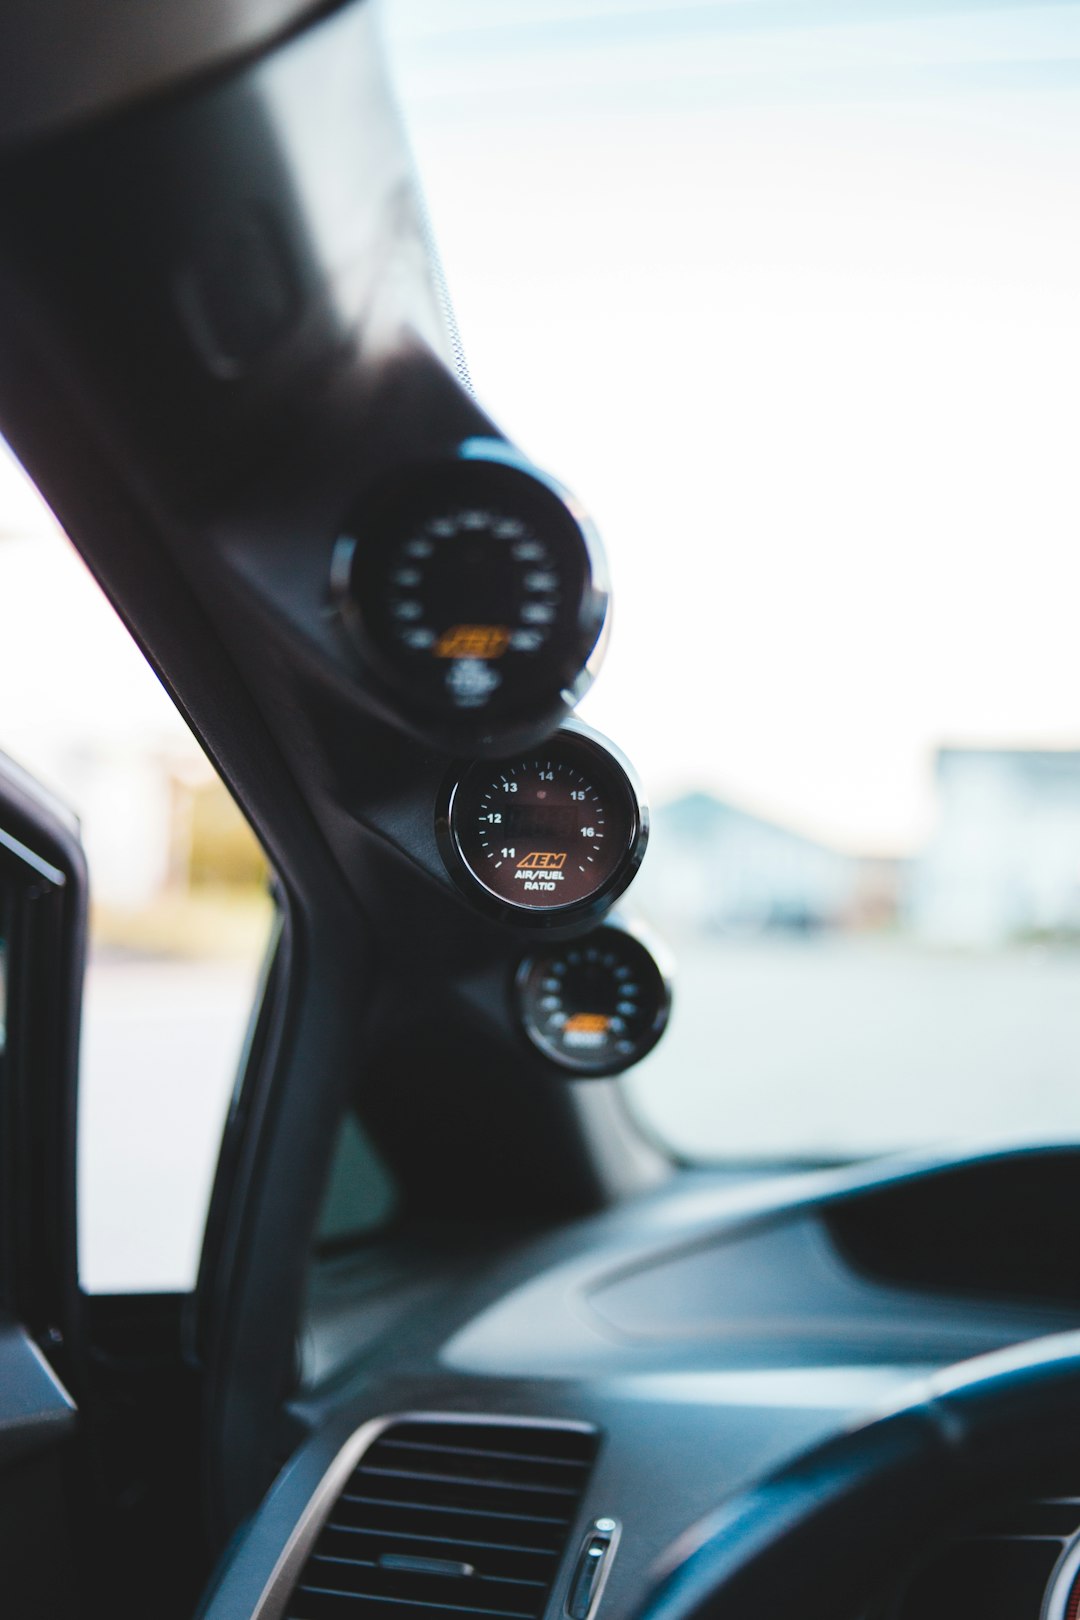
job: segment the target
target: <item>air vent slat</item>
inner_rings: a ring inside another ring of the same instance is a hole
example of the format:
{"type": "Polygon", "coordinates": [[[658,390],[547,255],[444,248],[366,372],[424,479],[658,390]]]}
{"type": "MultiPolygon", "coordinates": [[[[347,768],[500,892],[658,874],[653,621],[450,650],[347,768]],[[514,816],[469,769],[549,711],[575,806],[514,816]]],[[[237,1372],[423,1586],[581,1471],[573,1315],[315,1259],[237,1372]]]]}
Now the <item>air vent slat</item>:
{"type": "Polygon", "coordinates": [[[1006,1509],[984,1516],[973,1528],[973,1534],[997,1537],[1023,1537],[1046,1536],[1068,1539],[1080,1528],[1080,1504],[1066,1500],[1041,1498],[1009,1505],[1006,1509]]]}
{"type": "Polygon", "coordinates": [[[512,1589],[519,1585],[533,1591],[545,1592],[547,1583],[528,1580],[518,1582],[500,1575],[488,1574],[472,1565],[464,1565],[469,1574],[387,1567],[372,1559],[360,1559],[325,1550],[321,1537],[318,1549],[312,1554],[311,1565],[318,1567],[333,1565],[338,1572],[335,1578],[351,1593],[437,1604],[453,1607],[463,1604],[494,1610],[525,1606],[535,1601],[512,1589]]]}
{"type": "Polygon", "coordinates": [[[548,1582],[518,1577],[509,1577],[483,1574],[478,1577],[481,1581],[535,1588],[546,1590],[548,1582]]]}
{"type": "Polygon", "coordinates": [[[393,1567],[397,1558],[457,1561],[482,1572],[478,1578],[514,1582],[529,1582],[544,1590],[549,1584],[555,1569],[552,1554],[541,1558],[530,1552],[520,1555],[478,1545],[465,1545],[401,1537],[391,1541],[381,1539],[379,1535],[370,1536],[351,1530],[328,1525],[319,1543],[320,1547],[334,1557],[358,1563],[369,1563],[382,1568],[393,1567]]]}
{"type": "Polygon", "coordinates": [[[298,1589],[301,1594],[336,1598],[348,1601],[369,1604],[391,1604],[397,1609],[436,1610],[449,1613],[468,1614],[484,1617],[488,1620],[533,1620],[531,1611],[513,1611],[477,1605],[451,1604],[439,1602],[370,1594],[337,1587],[321,1586],[304,1582],[298,1589]]]}
{"type": "Polygon", "coordinates": [[[369,1620],[432,1620],[433,1611],[483,1620],[541,1620],[579,1508],[597,1446],[596,1432],[576,1427],[402,1420],[371,1444],[335,1502],[303,1570],[288,1611],[291,1620],[342,1620],[350,1614],[369,1620]]]}
{"type": "Polygon", "coordinates": [[[481,1451],[502,1450],[515,1455],[524,1455],[531,1452],[545,1457],[578,1460],[590,1465],[595,1451],[595,1432],[588,1428],[568,1426],[555,1428],[542,1424],[516,1424],[456,1422],[452,1425],[439,1421],[409,1420],[408,1425],[402,1424],[384,1432],[375,1444],[380,1445],[389,1440],[402,1440],[429,1445],[437,1449],[449,1447],[469,1447],[481,1451]]]}
{"type": "Polygon", "coordinates": [[[483,1518],[561,1527],[569,1523],[569,1518],[550,1515],[527,1514],[519,1511],[503,1511],[428,1503],[410,1503],[397,1499],[346,1492],[340,1500],[350,1503],[368,1504],[381,1507],[433,1513],[456,1513],[483,1518]]]}
{"type": "Polygon", "coordinates": [[[948,1539],[929,1550],[921,1568],[910,1578],[897,1604],[888,1611],[899,1620],[956,1620],[956,1615],[977,1615],[980,1620],[1037,1620],[1043,1611],[1048,1583],[1066,1545],[1080,1529],[1080,1501],[1072,1497],[1047,1495],[998,1504],[958,1527],[948,1539]]]}
{"type": "Polygon", "coordinates": [[[327,1530],[336,1530],[346,1534],[393,1539],[406,1539],[418,1542],[432,1542],[443,1546],[515,1554],[526,1554],[547,1559],[556,1555],[554,1549],[531,1547],[518,1543],[494,1542],[482,1540],[472,1537],[460,1537],[444,1536],[410,1530],[402,1531],[347,1524],[335,1520],[328,1523],[327,1530]]]}
{"type": "MultiPolygon", "coordinates": [[[[438,1448],[439,1452],[448,1455],[483,1458],[494,1461],[511,1461],[517,1463],[534,1463],[540,1465],[580,1470],[589,1468],[590,1464],[587,1460],[570,1458],[566,1459],[536,1454],[522,1454],[472,1446],[445,1445],[438,1448]]],[[[429,1445],[418,1441],[389,1439],[380,1442],[381,1447],[392,1450],[431,1452],[433,1448],[429,1445]]]]}
{"type": "Polygon", "coordinates": [[[566,1498],[575,1498],[579,1492],[572,1487],[543,1484],[529,1484],[507,1479],[476,1478],[465,1475],[446,1474],[409,1469],[376,1466],[363,1469],[363,1476],[414,1481],[442,1486],[461,1487],[540,1494],[566,1498]]]}

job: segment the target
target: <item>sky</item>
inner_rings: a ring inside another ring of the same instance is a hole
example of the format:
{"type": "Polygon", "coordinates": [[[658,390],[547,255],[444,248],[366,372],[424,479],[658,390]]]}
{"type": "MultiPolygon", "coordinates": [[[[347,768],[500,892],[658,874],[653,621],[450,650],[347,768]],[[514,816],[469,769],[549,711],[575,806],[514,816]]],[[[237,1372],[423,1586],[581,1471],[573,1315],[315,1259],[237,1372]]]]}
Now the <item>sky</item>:
{"type": "Polygon", "coordinates": [[[1080,96],[1080,7],[784,3],[620,4],[607,0],[537,7],[510,0],[386,0],[384,13],[392,63],[474,381],[482,401],[513,439],[576,490],[600,523],[615,581],[614,633],[607,663],[582,712],[634,758],[656,800],[700,784],[846,847],[897,853],[920,844],[934,821],[933,750],[942,742],[1078,745],[1076,379],[1080,374],[1080,96]]]}
{"type": "MultiPolygon", "coordinates": [[[[633,758],[655,803],[700,786],[850,849],[900,853],[921,844],[934,822],[933,752],[944,741],[1080,746],[1077,616],[1076,378],[1080,375],[1080,95],[1080,6],[818,0],[458,0],[383,0],[390,55],[478,395],[512,438],[581,496],[605,536],[615,587],[614,631],[606,664],[582,711],[633,758]]],[[[0,455],[0,744],[63,789],[64,761],[81,736],[184,748],[184,727],[10,458],[0,455]]]]}

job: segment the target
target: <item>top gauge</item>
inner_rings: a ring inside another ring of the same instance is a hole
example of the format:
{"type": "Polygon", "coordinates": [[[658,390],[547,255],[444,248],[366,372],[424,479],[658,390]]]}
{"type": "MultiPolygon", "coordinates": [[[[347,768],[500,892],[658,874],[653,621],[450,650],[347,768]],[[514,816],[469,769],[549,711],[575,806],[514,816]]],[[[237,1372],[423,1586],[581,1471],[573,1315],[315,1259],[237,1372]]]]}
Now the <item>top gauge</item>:
{"type": "Polygon", "coordinates": [[[602,642],[609,598],[602,552],[592,527],[567,494],[497,441],[473,440],[455,458],[412,468],[370,493],[350,516],[335,558],[335,586],[344,617],[384,703],[409,730],[427,740],[457,748],[466,739],[474,751],[495,751],[509,742],[549,734],[592,682],[602,642]]]}

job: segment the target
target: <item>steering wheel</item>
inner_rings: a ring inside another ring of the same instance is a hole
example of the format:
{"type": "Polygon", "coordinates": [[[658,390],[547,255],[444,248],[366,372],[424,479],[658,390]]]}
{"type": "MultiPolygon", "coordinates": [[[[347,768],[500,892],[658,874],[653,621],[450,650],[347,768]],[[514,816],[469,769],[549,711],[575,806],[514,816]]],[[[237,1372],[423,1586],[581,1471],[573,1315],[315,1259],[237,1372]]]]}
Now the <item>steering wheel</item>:
{"type": "Polygon", "coordinates": [[[1056,1335],[964,1362],[905,1390],[896,1405],[804,1455],[730,1501],[684,1536],[671,1550],[638,1620],[853,1620],[881,1591],[892,1572],[951,1521],[997,1493],[1021,1490],[1045,1469],[1072,1460],[1080,1477],[1080,1332],[1056,1335]]]}

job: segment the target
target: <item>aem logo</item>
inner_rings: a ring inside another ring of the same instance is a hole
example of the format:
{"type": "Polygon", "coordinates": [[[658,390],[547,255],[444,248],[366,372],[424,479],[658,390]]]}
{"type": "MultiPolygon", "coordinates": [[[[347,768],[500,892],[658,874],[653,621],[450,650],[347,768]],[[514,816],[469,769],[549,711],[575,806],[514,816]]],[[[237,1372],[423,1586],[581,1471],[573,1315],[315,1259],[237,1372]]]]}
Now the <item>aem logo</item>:
{"type": "Polygon", "coordinates": [[[442,634],[433,647],[434,655],[439,658],[459,660],[464,659],[495,660],[503,656],[509,647],[510,633],[508,627],[493,625],[473,625],[465,624],[451,627],[442,634]]]}
{"type": "Polygon", "coordinates": [[[555,853],[551,852],[532,852],[517,863],[517,868],[553,870],[562,868],[566,860],[566,852],[555,853]]]}
{"type": "Polygon", "coordinates": [[[579,1012],[568,1017],[563,1027],[564,1034],[599,1036],[606,1034],[609,1028],[611,1020],[609,1015],[583,1012],[579,1012]]]}

